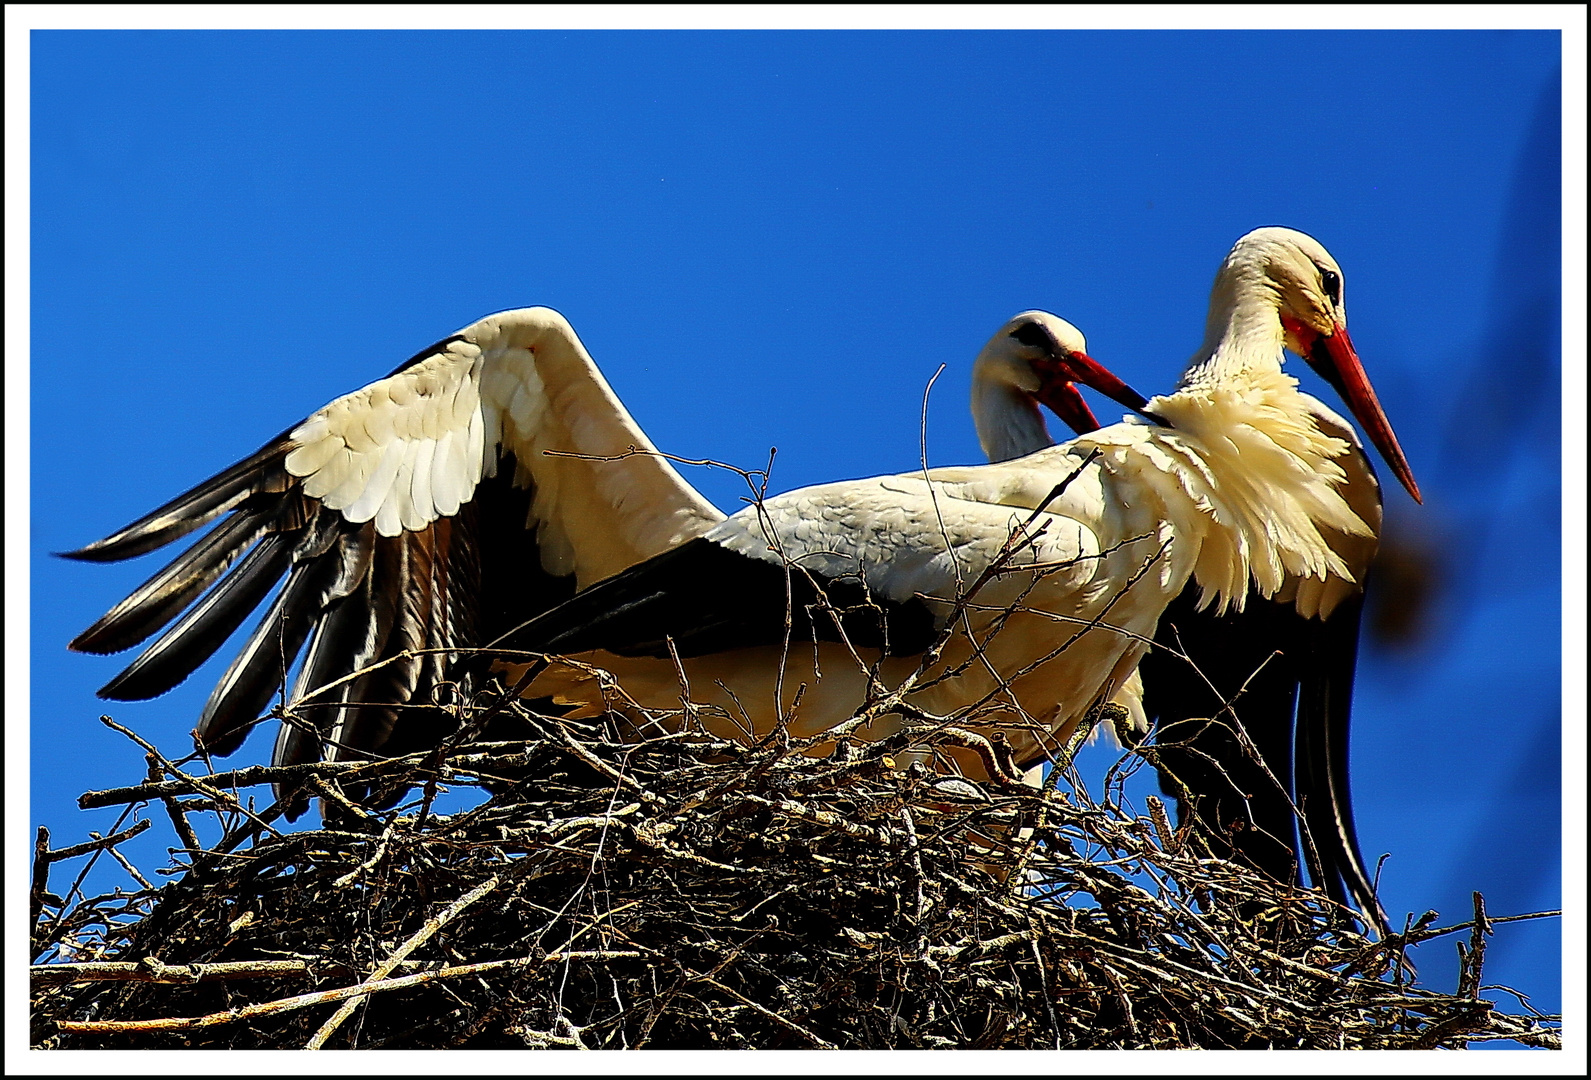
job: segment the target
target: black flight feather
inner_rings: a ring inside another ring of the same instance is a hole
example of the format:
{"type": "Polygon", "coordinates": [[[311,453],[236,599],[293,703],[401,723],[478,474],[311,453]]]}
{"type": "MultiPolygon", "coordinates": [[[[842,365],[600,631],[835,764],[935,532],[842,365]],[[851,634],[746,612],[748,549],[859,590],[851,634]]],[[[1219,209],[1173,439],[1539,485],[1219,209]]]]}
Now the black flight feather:
{"type": "Polygon", "coordinates": [[[1361,597],[1344,600],[1326,621],[1303,618],[1292,604],[1264,599],[1251,589],[1243,611],[1218,616],[1197,608],[1198,586],[1191,582],[1161,617],[1154,648],[1141,664],[1145,710],[1156,724],[1163,790],[1178,797],[1179,821],[1196,814],[1216,833],[1215,854],[1243,859],[1279,881],[1295,881],[1306,868],[1311,880],[1341,902],[1354,901],[1384,930],[1384,919],[1370,888],[1355,834],[1348,784],[1348,726],[1361,597]]]}
{"type": "Polygon", "coordinates": [[[180,555],[68,644],[73,651],[106,654],[134,647],[172,620],[233,563],[237,556],[271,527],[278,506],[262,506],[252,509],[240,509],[180,555]]]}
{"type": "Polygon", "coordinates": [[[1141,662],[1145,710],[1157,726],[1163,789],[1178,797],[1179,821],[1196,813],[1218,837],[1215,854],[1230,858],[1234,853],[1279,881],[1297,879],[1296,826],[1291,802],[1293,718],[1296,705],[1300,618],[1291,607],[1265,600],[1251,590],[1243,612],[1218,616],[1197,608],[1199,589],[1192,581],[1162,614],[1156,634],[1157,645],[1141,662]],[[1167,650],[1183,652],[1192,664],[1167,650]]]}
{"type": "Polygon", "coordinates": [[[108,537],[71,552],[58,553],[62,557],[87,561],[117,561],[139,556],[180,538],[256,493],[286,490],[289,479],[282,464],[294,447],[284,432],[252,455],[206,480],[108,537]]]}
{"type": "Polygon", "coordinates": [[[1353,902],[1370,915],[1384,933],[1387,929],[1386,919],[1377,902],[1356,834],[1349,781],[1349,731],[1359,629],[1364,599],[1363,592],[1341,603],[1326,620],[1313,622],[1311,658],[1301,683],[1295,735],[1296,785],[1306,852],[1312,852],[1320,865],[1319,880],[1323,879],[1329,892],[1341,902],[1353,902]]]}
{"type": "Polygon", "coordinates": [[[216,651],[269,592],[286,570],[291,556],[291,537],[283,533],[272,533],[264,537],[237,566],[126,669],[98,692],[101,697],[116,700],[142,700],[163,694],[181,682],[216,651]]]}
{"type": "Polygon", "coordinates": [[[302,559],[296,562],[283,589],[215,687],[195,728],[195,739],[213,754],[225,755],[236,749],[285,679],[304,642],[337,583],[342,568],[341,559],[327,556],[327,550],[344,525],[339,514],[322,510],[297,544],[302,559]]]}

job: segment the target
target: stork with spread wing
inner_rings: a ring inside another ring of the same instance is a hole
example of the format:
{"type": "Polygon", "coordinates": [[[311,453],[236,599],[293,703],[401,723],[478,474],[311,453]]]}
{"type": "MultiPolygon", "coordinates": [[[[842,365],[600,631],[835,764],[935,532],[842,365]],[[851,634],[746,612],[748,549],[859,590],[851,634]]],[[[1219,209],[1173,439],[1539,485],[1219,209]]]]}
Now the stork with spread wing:
{"type": "MultiPolygon", "coordinates": [[[[492,315],[423,351],[386,378],[333,402],[244,460],[120,531],[68,556],[95,562],[131,558],[168,544],[226,514],[216,527],[72,642],[76,651],[123,651],[165,631],[100,692],[107,698],[138,701],[165,693],[210,657],[285,576],[285,585],[216,686],[194,731],[199,746],[219,756],[236,750],[308,642],[291,698],[331,685],[314,697],[315,725],[283,724],[272,756],[275,764],[393,754],[436,744],[448,731],[439,713],[426,709],[457,651],[486,644],[594,583],[707,532],[724,519],[655,449],[621,404],[566,321],[548,308],[531,308],[492,315]]],[[[976,420],[986,440],[1045,435],[1036,402],[1042,400],[1076,428],[1098,426],[1070,378],[1072,357],[1118,396],[1126,391],[1086,357],[1080,333],[1057,317],[1030,311],[1010,321],[985,347],[976,369],[976,420]]]]}

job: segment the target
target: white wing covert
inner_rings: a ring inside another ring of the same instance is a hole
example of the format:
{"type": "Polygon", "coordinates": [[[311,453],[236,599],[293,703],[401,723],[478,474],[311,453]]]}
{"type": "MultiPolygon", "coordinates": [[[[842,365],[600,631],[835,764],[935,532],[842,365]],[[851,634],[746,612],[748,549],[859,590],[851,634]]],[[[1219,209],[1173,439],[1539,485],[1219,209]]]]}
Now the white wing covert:
{"type": "Polygon", "coordinates": [[[581,588],[699,533],[723,516],[687,484],[633,421],[565,320],[549,308],[530,308],[489,316],[437,346],[392,375],[324,406],[287,435],[294,447],[285,460],[285,471],[303,480],[303,491],[354,524],[373,520],[379,536],[418,531],[470,501],[481,479],[495,476],[501,451],[514,456],[516,487],[534,487],[533,515],[541,535],[543,566],[558,576],[575,573],[581,588]]]}

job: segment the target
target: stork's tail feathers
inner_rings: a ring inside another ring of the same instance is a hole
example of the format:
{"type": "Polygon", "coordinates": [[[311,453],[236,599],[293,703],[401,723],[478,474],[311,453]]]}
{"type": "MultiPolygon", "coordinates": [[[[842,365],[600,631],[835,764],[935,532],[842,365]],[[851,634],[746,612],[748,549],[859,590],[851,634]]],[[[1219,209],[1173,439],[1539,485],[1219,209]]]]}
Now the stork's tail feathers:
{"type": "Polygon", "coordinates": [[[1362,593],[1343,603],[1317,630],[1312,657],[1301,685],[1295,729],[1296,799],[1299,808],[1301,840],[1313,879],[1339,901],[1359,907],[1384,935],[1390,930],[1362,856],[1354,821],[1349,780],[1349,730],[1359,622],[1363,600],[1362,593]]]}
{"type": "Polygon", "coordinates": [[[1208,826],[1216,855],[1239,858],[1279,881],[1297,881],[1301,871],[1339,902],[1356,906],[1384,934],[1388,926],[1359,851],[1348,784],[1348,731],[1361,598],[1346,600],[1326,620],[1300,617],[1290,606],[1250,594],[1242,616],[1199,611],[1192,585],[1165,612],[1154,648],[1141,664],[1147,692],[1145,705],[1158,724],[1157,749],[1163,788],[1178,799],[1180,820],[1198,817],[1208,826]]]}

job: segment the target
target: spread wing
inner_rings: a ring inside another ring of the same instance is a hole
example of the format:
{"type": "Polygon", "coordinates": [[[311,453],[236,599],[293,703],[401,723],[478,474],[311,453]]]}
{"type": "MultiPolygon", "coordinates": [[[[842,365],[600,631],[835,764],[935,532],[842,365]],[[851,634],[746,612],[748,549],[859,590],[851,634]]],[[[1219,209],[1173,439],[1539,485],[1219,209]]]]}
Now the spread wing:
{"type": "Polygon", "coordinates": [[[329,404],[236,464],[114,534],[66,556],[87,561],[114,561],[143,555],[221,518],[210,531],[70,643],[74,651],[121,652],[164,632],[99,694],[122,701],[152,698],[177,685],[214,653],[285,577],[284,585],[217,685],[194,730],[198,743],[216,755],[236,750],[308,642],[293,698],[374,664],[388,662],[318,698],[316,732],[283,726],[273,757],[279,763],[398,751],[435,741],[436,713],[423,710],[445,675],[446,651],[482,644],[585,587],[711,528],[723,517],[661,457],[618,400],[565,319],[550,308],[530,308],[494,314],[420,352],[388,376],[329,404]]]}

